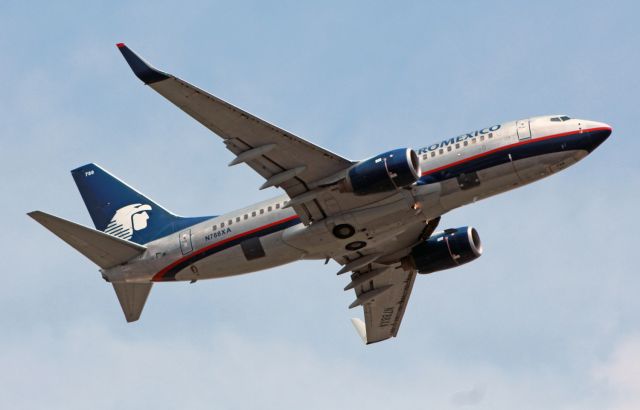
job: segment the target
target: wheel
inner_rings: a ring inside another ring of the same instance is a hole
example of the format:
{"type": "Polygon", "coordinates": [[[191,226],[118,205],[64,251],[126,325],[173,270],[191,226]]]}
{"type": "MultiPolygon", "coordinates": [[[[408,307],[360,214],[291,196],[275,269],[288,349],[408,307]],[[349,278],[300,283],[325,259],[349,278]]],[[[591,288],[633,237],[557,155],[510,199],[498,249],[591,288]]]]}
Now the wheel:
{"type": "Polygon", "coordinates": [[[336,225],[333,229],[333,235],[340,239],[345,239],[350,237],[354,235],[355,231],[355,229],[352,225],[346,224],[338,224],[340,225],[336,225]]]}
{"type": "Polygon", "coordinates": [[[353,251],[361,249],[365,247],[366,246],[366,242],[362,241],[355,241],[346,245],[345,248],[350,251],[353,251]]]}

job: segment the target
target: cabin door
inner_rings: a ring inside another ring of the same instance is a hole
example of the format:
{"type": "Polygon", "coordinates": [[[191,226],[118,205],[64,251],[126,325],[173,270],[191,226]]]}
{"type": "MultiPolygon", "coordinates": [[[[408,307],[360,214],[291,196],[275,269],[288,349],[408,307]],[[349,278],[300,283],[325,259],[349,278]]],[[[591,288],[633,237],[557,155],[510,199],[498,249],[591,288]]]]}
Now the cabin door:
{"type": "Polygon", "coordinates": [[[522,141],[523,140],[527,140],[531,138],[530,120],[526,119],[524,120],[519,120],[516,125],[517,127],[518,140],[522,141]]]}
{"type": "Polygon", "coordinates": [[[180,233],[179,236],[180,247],[183,255],[190,253],[193,250],[191,238],[191,231],[190,229],[180,233]]]}

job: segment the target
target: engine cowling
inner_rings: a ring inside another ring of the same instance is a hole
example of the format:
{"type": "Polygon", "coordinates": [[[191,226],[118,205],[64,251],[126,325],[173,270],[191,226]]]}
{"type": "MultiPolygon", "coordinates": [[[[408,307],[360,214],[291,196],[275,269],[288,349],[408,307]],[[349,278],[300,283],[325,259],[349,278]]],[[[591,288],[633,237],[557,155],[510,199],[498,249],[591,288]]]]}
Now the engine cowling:
{"type": "Polygon", "coordinates": [[[480,238],[476,229],[472,227],[461,227],[459,228],[447,229],[443,232],[437,233],[432,236],[427,240],[413,248],[410,255],[407,258],[407,262],[420,273],[426,274],[459,266],[474,260],[481,256],[482,252],[482,246],[480,238]]]}
{"type": "Polygon", "coordinates": [[[353,193],[357,195],[365,195],[391,191],[408,186],[416,182],[420,177],[420,162],[417,154],[414,150],[407,148],[399,148],[376,156],[360,162],[349,170],[345,182],[345,190],[353,193]]]}

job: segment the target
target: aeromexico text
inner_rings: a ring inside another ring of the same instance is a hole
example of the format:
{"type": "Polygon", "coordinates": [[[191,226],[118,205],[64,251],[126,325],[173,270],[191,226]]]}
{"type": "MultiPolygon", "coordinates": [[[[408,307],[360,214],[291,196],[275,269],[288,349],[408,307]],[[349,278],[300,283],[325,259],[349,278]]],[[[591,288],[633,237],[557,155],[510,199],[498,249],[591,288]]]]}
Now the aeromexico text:
{"type": "Polygon", "coordinates": [[[431,151],[461,142],[468,139],[487,134],[491,132],[496,131],[501,128],[500,124],[485,128],[451,138],[438,143],[433,144],[427,147],[422,148],[416,151],[420,154],[431,151]]]}

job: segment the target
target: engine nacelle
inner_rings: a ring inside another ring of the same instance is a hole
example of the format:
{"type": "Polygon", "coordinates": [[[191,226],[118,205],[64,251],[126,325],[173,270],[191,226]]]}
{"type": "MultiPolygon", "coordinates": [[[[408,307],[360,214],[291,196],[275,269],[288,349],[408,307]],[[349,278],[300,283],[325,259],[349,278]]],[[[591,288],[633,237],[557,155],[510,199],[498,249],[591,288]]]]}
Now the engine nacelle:
{"type": "Polygon", "coordinates": [[[427,240],[413,248],[410,255],[403,262],[408,263],[410,267],[416,269],[420,273],[426,274],[459,266],[474,260],[481,256],[482,252],[482,245],[477,230],[472,227],[461,227],[459,228],[447,229],[443,232],[437,233],[432,236],[427,240]]]}
{"type": "Polygon", "coordinates": [[[364,195],[391,191],[408,186],[416,182],[420,177],[421,172],[420,167],[420,162],[417,154],[414,150],[407,148],[401,148],[384,153],[363,161],[357,164],[348,171],[344,186],[345,190],[353,193],[357,195],[364,195]]]}

